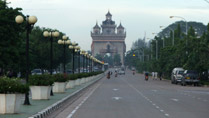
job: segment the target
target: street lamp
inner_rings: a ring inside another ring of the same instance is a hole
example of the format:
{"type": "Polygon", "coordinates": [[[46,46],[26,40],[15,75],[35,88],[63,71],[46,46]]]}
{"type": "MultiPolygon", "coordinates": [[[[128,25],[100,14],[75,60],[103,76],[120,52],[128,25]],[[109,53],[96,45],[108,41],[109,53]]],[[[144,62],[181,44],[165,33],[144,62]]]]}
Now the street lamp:
{"type": "MultiPolygon", "coordinates": [[[[173,36],[172,34],[172,44],[174,47],[174,30],[172,28],[168,27],[172,32],[173,36]]],[[[160,28],[166,27],[164,26],[160,26],[160,28]]]]}
{"type": "Polygon", "coordinates": [[[50,75],[52,75],[53,69],[53,36],[55,38],[59,37],[59,32],[57,31],[45,31],[44,30],[43,35],[45,38],[49,37],[50,39],[50,75]]]}
{"type": "Polygon", "coordinates": [[[72,71],[74,75],[74,72],[75,66],[74,62],[75,48],[78,44],[74,42],[70,44],[72,45],[69,46],[69,50],[70,48],[73,52],[73,57],[72,62],[73,66],[72,64],[72,71]]]}
{"type": "MultiPolygon", "coordinates": [[[[27,15],[26,18],[26,84],[28,83],[29,71],[29,34],[31,31],[34,25],[37,21],[37,17],[35,16],[31,16],[27,15]]],[[[16,16],[15,20],[17,24],[19,24],[23,23],[24,20],[23,16],[19,15],[17,16],[16,16]]],[[[25,97],[24,105],[30,105],[29,96],[29,92],[26,92],[25,97]]]]}
{"type": "MultiPolygon", "coordinates": [[[[156,61],[158,58],[158,42],[156,38],[156,61]]],[[[153,35],[158,33],[152,33],[153,35]]]]}
{"type": "Polygon", "coordinates": [[[83,72],[84,74],[85,62],[85,50],[83,50],[79,53],[82,55],[83,61],[83,72]]]}
{"type": "MultiPolygon", "coordinates": [[[[187,30],[187,28],[188,24],[186,19],[180,16],[170,16],[170,18],[179,18],[184,20],[186,24],[186,38],[187,36],[188,31],[187,33],[188,28],[187,30]]],[[[187,44],[187,39],[186,41],[186,46],[187,44]]]]}
{"type": "MultiPolygon", "coordinates": [[[[186,24],[186,47],[188,43],[187,38],[187,33],[188,35],[187,28],[188,24],[186,19],[182,17],[178,16],[170,16],[170,18],[175,18],[173,17],[179,18],[184,20],[186,24]]],[[[186,51],[186,54],[188,54],[188,51],[186,51]]]]}
{"type": "Polygon", "coordinates": [[[81,51],[80,46],[76,46],[75,49],[75,51],[78,55],[78,73],[80,73],[80,49],[81,51]]]}
{"type": "Polygon", "coordinates": [[[66,49],[66,45],[69,45],[71,43],[67,36],[64,35],[62,38],[64,40],[58,40],[58,44],[62,44],[64,49],[63,58],[64,56],[63,65],[64,69],[63,73],[65,74],[66,73],[66,69],[65,65],[66,61],[66,54],[65,56],[66,49]],[[67,39],[68,39],[68,40],[67,41],[67,39]]]}

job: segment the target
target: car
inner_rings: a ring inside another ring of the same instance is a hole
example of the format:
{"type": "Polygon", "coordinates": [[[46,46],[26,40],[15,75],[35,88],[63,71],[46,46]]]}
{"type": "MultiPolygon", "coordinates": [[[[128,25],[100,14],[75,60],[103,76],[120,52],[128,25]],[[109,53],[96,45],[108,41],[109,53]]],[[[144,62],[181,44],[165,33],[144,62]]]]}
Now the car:
{"type": "Polygon", "coordinates": [[[200,81],[200,79],[197,71],[193,70],[185,70],[182,77],[181,81],[181,85],[184,86],[186,86],[188,84],[194,84],[194,86],[198,86],[200,81]]]}
{"type": "Polygon", "coordinates": [[[120,75],[124,74],[125,76],[125,70],[126,69],[123,68],[119,69],[119,73],[118,71],[119,75],[120,75]]]}
{"type": "Polygon", "coordinates": [[[42,70],[40,69],[35,69],[31,71],[31,74],[34,75],[42,75],[42,70]]]}
{"type": "Polygon", "coordinates": [[[181,83],[181,79],[184,72],[184,69],[180,67],[176,67],[178,68],[174,68],[172,71],[171,76],[171,82],[172,84],[176,84],[181,83]]]}

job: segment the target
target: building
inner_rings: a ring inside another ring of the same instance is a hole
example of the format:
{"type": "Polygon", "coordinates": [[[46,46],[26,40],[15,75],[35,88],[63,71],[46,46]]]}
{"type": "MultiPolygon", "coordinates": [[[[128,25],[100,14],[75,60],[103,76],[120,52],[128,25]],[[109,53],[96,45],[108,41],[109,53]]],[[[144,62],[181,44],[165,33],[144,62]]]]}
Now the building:
{"type": "Polygon", "coordinates": [[[93,31],[91,32],[92,42],[91,49],[93,57],[94,56],[96,56],[96,54],[99,54],[103,56],[107,53],[110,53],[113,58],[115,54],[119,54],[121,58],[121,64],[124,65],[124,58],[126,50],[126,46],[125,42],[126,34],[125,28],[123,27],[121,23],[120,23],[118,27],[115,23],[116,22],[112,20],[112,16],[110,12],[108,10],[108,13],[106,15],[106,20],[102,22],[102,24],[100,27],[96,21],[96,25],[93,27],[93,31]]]}

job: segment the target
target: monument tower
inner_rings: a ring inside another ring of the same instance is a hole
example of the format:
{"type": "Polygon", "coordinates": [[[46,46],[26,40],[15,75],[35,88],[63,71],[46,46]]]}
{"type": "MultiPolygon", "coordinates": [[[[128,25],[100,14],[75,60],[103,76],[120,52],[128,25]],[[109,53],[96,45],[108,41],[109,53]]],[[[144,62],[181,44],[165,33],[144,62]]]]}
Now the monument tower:
{"type": "Polygon", "coordinates": [[[97,55],[95,54],[99,54],[103,56],[103,58],[106,53],[110,53],[113,58],[115,54],[119,54],[121,58],[121,64],[124,65],[124,58],[126,50],[126,46],[125,42],[126,34],[125,29],[120,22],[119,26],[118,26],[114,23],[116,22],[112,20],[112,16],[110,12],[108,10],[108,13],[106,15],[106,20],[102,22],[102,24],[100,27],[96,21],[96,25],[93,27],[93,31],[91,32],[92,42],[91,47],[92,55],[95,56],[97,55]]]}

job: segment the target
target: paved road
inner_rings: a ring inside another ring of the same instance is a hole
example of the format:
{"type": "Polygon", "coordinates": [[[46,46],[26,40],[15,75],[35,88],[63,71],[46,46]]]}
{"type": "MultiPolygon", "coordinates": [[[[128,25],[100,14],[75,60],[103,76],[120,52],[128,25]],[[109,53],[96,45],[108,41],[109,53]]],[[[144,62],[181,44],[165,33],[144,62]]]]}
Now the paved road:
{"type": "Polygon", "coordinates": [[[179,85],[172,85],[169,81],[165,81],[155,80],[149,79],[149,81],[145,81],[143,75],[138,74],[134,75],[129,71],[124,75],[120,75],[116,78],[112,76],[111,79],[107,80],[106,77],[93,86],[81,97],[72,104],[54,116],[56,118],[209,118],[209,88],[198,87],[194,87],[190,86],[183,87],[179,85]]]}

